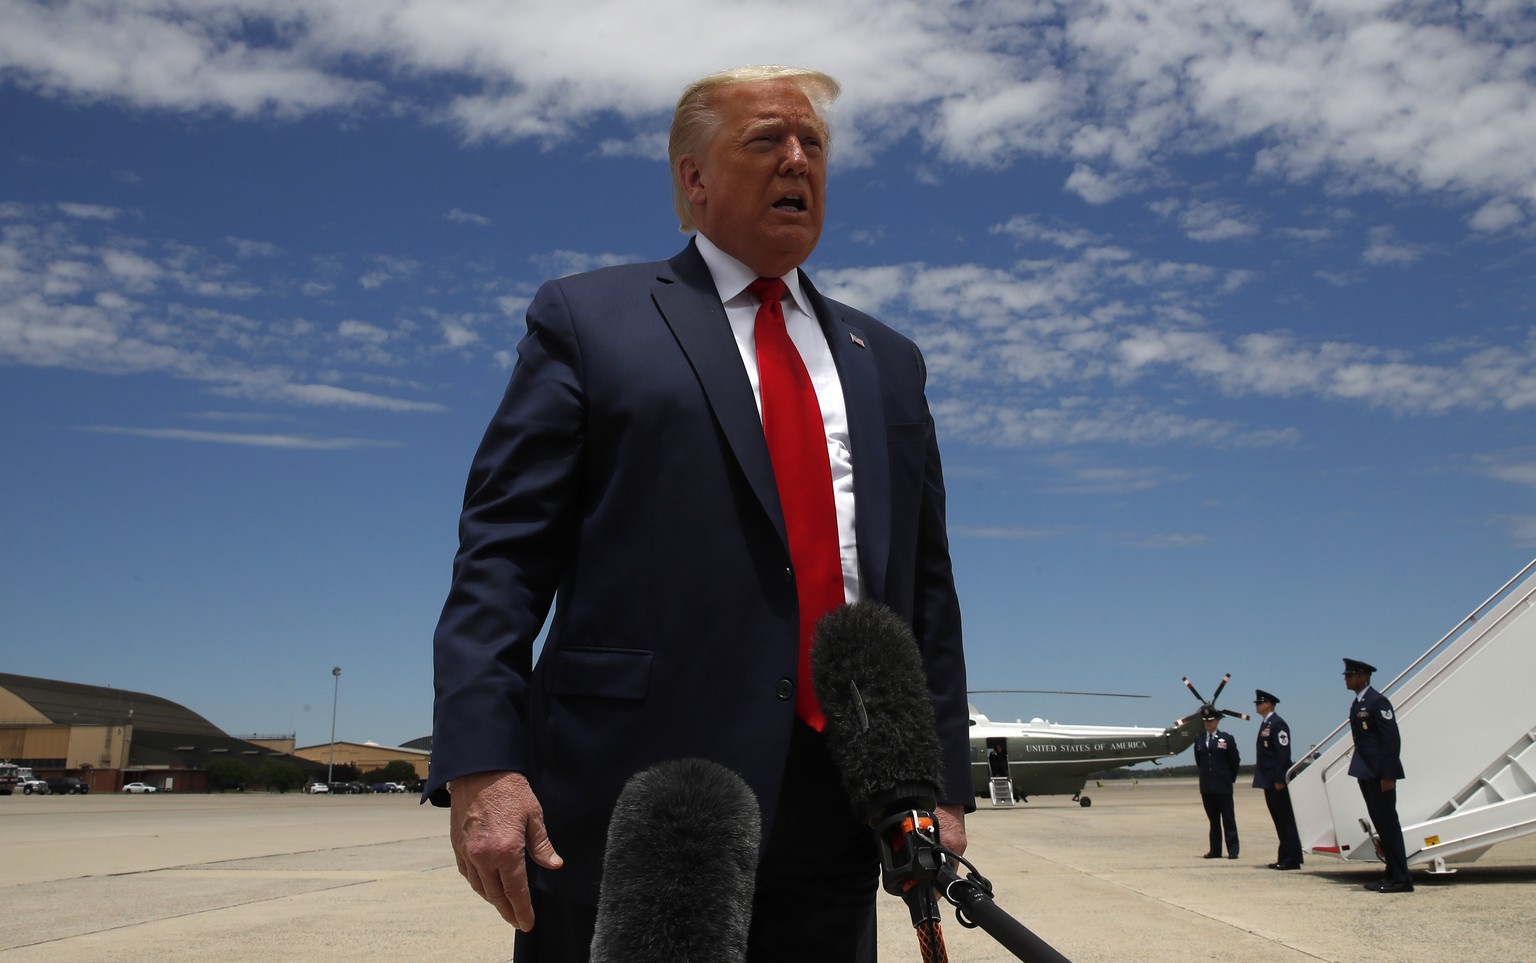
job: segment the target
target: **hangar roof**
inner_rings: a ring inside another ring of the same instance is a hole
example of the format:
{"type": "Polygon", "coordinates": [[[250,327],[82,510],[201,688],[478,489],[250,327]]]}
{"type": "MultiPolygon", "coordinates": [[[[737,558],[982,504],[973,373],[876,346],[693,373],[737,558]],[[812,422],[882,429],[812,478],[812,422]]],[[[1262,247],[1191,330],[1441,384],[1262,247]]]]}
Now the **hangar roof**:
{"type": "Polygon", "coordinates": [[[226,737],[224,733],[204,717],[179,704],[158,696],[110,687],[67,682],[0,672],[0,689],[4,689],[56,725],[116,725],[133,724],[135,730],[226,737]]]}

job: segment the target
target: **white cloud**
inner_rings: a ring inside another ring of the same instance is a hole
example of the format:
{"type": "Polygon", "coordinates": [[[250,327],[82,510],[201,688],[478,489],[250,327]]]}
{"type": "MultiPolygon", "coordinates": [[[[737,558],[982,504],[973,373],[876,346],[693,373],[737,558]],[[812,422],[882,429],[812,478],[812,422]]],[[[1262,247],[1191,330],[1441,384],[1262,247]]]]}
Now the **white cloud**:
{"type": "Polygon", "coordinates": [[[363,288],[371,290],[412,274],[419,268],[419,264],[413,260],[380,255],[375,255],[372,260],[374,267],[358,277],[358,282],[363,288]]]}
{"type": "Polygon", "coordinates": [[[818,283],[830,296],[865,307],[912,336],[924,349],[936,411],[948,434],[1003,447],[1110,442],[1139,444],[1294,445],[1301,435],[1292,427],[1255,425],[1179,410],[1194,398],[1313,398],[1413,414],[1492,410],[1523,411],[1536,406],[1536,331],[1513,343],[1495,346],[1479,340],[1394,347],[1304,336],[1284,329],[1246,330],[1242,304],[1232,296],[1252,281],[1250,272],[1140,257],[1117,247],[1097,245],[1077,231],[1015,218],[1001,230],[1025,240],[1062,240],[1060,253],[1001,269],[972,264],[932,265],[919,263],[817,271],[818,283]]]}
{"type": "Polygon", "coordinates": [[[1031,215],[1016,215],[1005,223],[991,228],[992,233],[1010,234],[1022,241],[1040,241],[1070,251],[1090,245],[1103,244],[1102,238],[1080,228],[1043,224],[1038,217],[1031,215]]]}
{"type": "Polygon", "coordinates": [[[1524,217],[1524,213],[1518,203],[1507,197],[1499,197],[1485,203],[1470,219],[1469,224],[1475,230],[1486,233],[1496,233],[1521,222],[1524,217]]]}
{"type": "Polygon", "coordinates": [[[950,524],[947,530],[951,538],[976,538],[1033,541],[1051,540],[1065,537],[1073,533],[1065,530],[1057,529],[1039,529],[983,527],[960,524],[950,524]]]}
{"type": "Polygon", "coordinates": [[[280,247],[272,243],[231,237],[225,237],[224,243],[233,248],[237,257],[242,260],[256,258],[265,258],[274,257],[282,253],[280,247]]]}
{"type": "Polygon", "coordinates": [[[530,259],[546,277],[557,278],[593,270],[603,267],[632,263],[643,259],[633,255],[610,253],[587,253],[569,250],[554,250],[534,257],[530,259]]]}
{"type": "Polygon", "coordinates": [[[442,405],[351,388],[339,382],[366,378],[367,368],[400,364],[380,346],[395,334],[362,322],[342,321],[331,335],[304,320],[260,318],[232,309],[237,303],[252,300],[263,285],[193,247],[165,242],[155,244],[118,235],[98,238],[100,219],[47,221],[43,210],[12,208],[0,226],[0,363],[121,374],[158,373],[206,384],[211,391],[262,401],[311,406],[414,412],[442,411],[442,405]],[[308,362],[314,355],[363,367],[360,371],[309,373],[308,362]]]}
{"type": "MultiPolygon", "coordinates": [[[[796,38],[794,60],[827,68],[845,83],[838,113],[840,156],[857,164],[892,144],[926,143],[934,156],[956,163],[999,167],[1025,154],[1057,158],[1072,166],[1064,188],[1096,204],[1157,181],[1161,166],[1180,155],[1237,152],[1259,177],[1322,182],[1338,190],[1374,189],[1462,196],[1475,209],[1474,230],[1500,230],[1529,217],[1536,202],[1536,93],[1528,16],[1513,0],[1447,6],[1427,0],[1351,4],[1313,0],[1284,4],[1143,0],[951,5],[895,0],[745,2],[683,11],[612,0],[578,0],[544,7],[471,0],[307,0],[142,0],[131,5],[95,0],[50,5],[0,0],[0,68],[14,82],[66,97],[110,100],[152,109],[293,115],[324,110],[402,110],[456,125],[469,138],[525,138],[548,143],[572,137],[600,116],[634,121],[633,132],[607,140],[602,151],[657,153],[655,130],[683,83],[722,64],[762,61],[761,37],[776,35],[785,22],[816,22],[817,30],[796,38]]],[[[1249,219],[1207,215],[1193,228],[1212,241],[1249,228],[1249,219]]]]}
{"type": "Polygon", "coordinates": [[[1371,230],[1369,243],[1362,257],[1366,263],[1375,266],[1406,266],[1414,263],[1422,258],[1425,252],[1422,246],[1404,242],[1397,239],[1395,228],[1387,227],[1378,227],[1371,230]]]}
{"type": "Polygon", "coordinates": [[[374,88],[370,82],[333,75],[325,51],[316,46],[296,5],[288,3],[153,0],[132,4],[95,0],[66,4],[40,4],[17,0],[0,0],[0,19],[7,27],[0,35],[0,65],[33,87],[70,96],[114,100],[144,107],[181,110],[224,109],[240,115],[269,111],[289,115],[354,103],[374,88]],[[297,38],[287,46],[259,45],[246,37],[242,29],[247,22],[274,29],[278,36],[297,38]]]}
{"type": "Polygon", "coordinates": [[[338,334],[343,338],[361,341],[373,344],[381,344],[389,340],[391,336],[389,332],[373,324],[354,320],[348,320],[342,322],[338,327],[338,334]]]}
{"type": "Polygon", "coordinates": [[[489,217],[457,208],[453,208],[443,215],[445,219],[457,223],[469,223],[481,226],[488,226],[492,223],[489,217]]]}
{"type": "Polygon", "coordinates": [[[341,437],[335,438],[317,438],[295,435],[249,434],[166,428],[134,428],[110,426],[88,426],[85,430],[97,432],[155,439],[254,447],[308,450],[348,450],[362,448],[401,447],[398,442],[341,437]]]}
{"type": "Polygon", "coordinates": [[[1252,236],[1259,232],[1252,215],[1242,210],[1238,205],[1226,202],[1169,198],[1151,205],[1154,212],[1176,221],[1187,236],[1196,241],[1214,242],[1252,236]]]}
{"type": "Polygon", "coordinates": [[[1527,453],[1525,457],[1509,456],[1486,456],[1480,460],[1481,471],[1488,476],[1499,480],[1529,487],[1536,488],[1536,460],[1527,453]]]}
{"type": "Polygon", "coordinates": [[[1536,515],[1510,515],[1499,519],[1508,529],[1512,540],[1520,547],[1529,547],[1536,546],[1536,515]]]}
{"type": "Polygon", "coordinates": [[[70,217],[85,220],[113,221],[122,213],[115,207],[68,202],[60,202],[57,206],[60,211],[70,217]]]}

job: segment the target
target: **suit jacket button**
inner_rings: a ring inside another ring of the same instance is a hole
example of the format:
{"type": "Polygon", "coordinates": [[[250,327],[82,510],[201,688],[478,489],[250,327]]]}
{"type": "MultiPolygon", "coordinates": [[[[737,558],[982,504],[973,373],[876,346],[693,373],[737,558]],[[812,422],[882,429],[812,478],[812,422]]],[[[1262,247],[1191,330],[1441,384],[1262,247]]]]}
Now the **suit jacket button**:
{"type": "Polygon", "coordinates": [[[782,678],[775,684],[775,694],[781,700],[788,700],[794,697],[794,684],[789,678],[782,678]]]}
{"type": "Polygon", "coordinates": [[[794,582],[794,574],[792,568],[786,566],[784,572],[786,583],[793,584],[794,582]]]}

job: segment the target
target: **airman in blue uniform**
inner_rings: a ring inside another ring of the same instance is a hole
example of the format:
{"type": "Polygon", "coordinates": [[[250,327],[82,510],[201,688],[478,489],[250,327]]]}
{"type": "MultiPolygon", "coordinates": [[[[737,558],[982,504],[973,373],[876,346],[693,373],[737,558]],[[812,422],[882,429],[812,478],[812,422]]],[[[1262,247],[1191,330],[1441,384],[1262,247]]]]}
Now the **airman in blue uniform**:
{"type": "Polygon", "coordinates": [[[1267,866],[1277,870],[1295,870],[1303,864],[1303,854],[1287,781],[1287,774],[1292,764],[1291,737],[1288,725],[1275,710],[1279,698],[1259,688],[1255,693],[1255,706],[1261,720],[1257,738],[1253,787],[1263,789],[1267,806],[1275,826],[1279,843],[1277,860],[1267,866]]]}
{"type": "Polygon", "coordinates": [[[1357,695],[1351,706],[1349,721],[1355,749],[1348,773],[1357,778],[1373,827],[1379,838],[1387,870],[1382,881],[1367,884],[1365,888],[1384,893],[1412,892],[1414,888],[1407,864],[1402,828],[1396,807],[1396,781],[1405,777],[1400,757],[1401,739],[1392,703],[1369,684],[1375,667],[1361,661],[1344,658],[1344,677],[1346,686],[1357,695]]]}
{"type": "Polygon", "coordinates": [[[1209,847],[1203,858],[1219,858],[1222,854],[1222,842],[1224,837],[1228,859],[1237,859],[1239,854],[1239,840],[1234,811],[1233,790],[1241,758],[1236,743],[1231,735],[1218,729],[1220,713],[1211,706],[1204,706],[1201,711],[1205,732],[1196,739],[1194,751],[1202,800],[1209,823],[1209,847]]]}

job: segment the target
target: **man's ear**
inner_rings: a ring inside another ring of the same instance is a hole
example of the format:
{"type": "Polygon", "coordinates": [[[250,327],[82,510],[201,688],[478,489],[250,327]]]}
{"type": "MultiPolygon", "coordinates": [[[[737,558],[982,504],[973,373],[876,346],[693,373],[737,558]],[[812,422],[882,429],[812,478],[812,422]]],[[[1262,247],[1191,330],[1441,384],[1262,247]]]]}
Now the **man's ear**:
{"type": "Polygon", "coordinates": [[[679,162],[679,178],[685,196],[691,204],[698,206],[706,203],[707,197],[703,174],[695,159],[690,156],[684,156],[679,162]]]}

